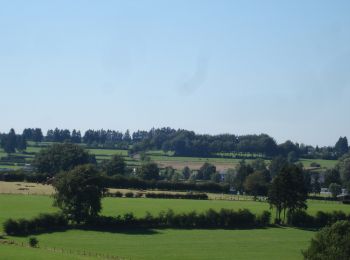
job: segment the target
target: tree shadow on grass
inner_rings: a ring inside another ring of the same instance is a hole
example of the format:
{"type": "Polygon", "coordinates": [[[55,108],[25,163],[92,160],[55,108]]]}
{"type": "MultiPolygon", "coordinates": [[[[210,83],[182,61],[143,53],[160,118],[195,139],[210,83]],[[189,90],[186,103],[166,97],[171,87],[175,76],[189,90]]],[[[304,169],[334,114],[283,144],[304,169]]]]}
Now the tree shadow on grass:
{"type": "Polygon", "coordinates": [[[121,234],[134,235],[154,235],[159,234],[161,233],[156,230],[148,228],[119,228],[121,227],[115,228],[102,228],[83,226],[70,226],[70,227],[55,229],[50,229],[34,232],[29,234],[13,235],[11,236],[20,237],[27,237],[35,235],[49,234],[58,233],[62,233],[70,231],[78,230],[79,231],[91,231],[105,233],[121,234]]]}

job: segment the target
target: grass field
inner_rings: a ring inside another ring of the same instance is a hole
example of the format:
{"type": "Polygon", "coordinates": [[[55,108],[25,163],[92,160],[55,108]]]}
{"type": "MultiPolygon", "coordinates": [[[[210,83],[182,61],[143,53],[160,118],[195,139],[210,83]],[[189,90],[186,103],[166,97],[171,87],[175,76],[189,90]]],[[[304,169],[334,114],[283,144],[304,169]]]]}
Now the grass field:
{"type": "MultiPolygon", "coordinates": [[[[120,257],[124,259],[277,259],[301,259],[300,250],[306,247],[314,232],[290,228],[268,228],[266,229],[244,230],[179,230],[169,229],[121,231],[117,232],[106,232],[74,230],[37,235],[39,241],[40,249],[34,249],[3,245],[0,242],[0,259],[60,259],[88,259],[77,253],[84,251],[88,254],[102,253],[120,257]],[[58,248],[63,249],[64,253],[52,252],[49,248],[58,248]]],[[[224,208],[247,208],[254,212],[260,212],[268,208],[267,203],[249,201],[205,201],[183,200],[148,199],[105,198],[103,202],[103,214],[113,216],[131,211],[138,216],[142,216],[147,211],[154,213],[171,208],[177,212],[184,212],[192,210],[202,211],[209,208],[219,209],[224,208]]],[[[9,217],[18,218],[29,218],[35,216],[41,212],[53,212],[58,210],[52,206],[52,198],[48,196],[20,195],[0,195],[0,224],[9,217]]],[[[314,212],[319,209],[330,210],[341,209],[350,213],[350,208],[345,205],[334,203],[322,203],[310,201],[310,211],[314,212]]],[[[27,243],[28,237],[9,237],[19,243],[27,243]]]]}
{"type": "Polygon", "coordinates": [[[325,168],[327,169],[335,167],[338,162],[337,160],[332,160],[314,159],[300,159],[300,162],[303,163],[304,167],[309,167],[312,162],[319,163],[321,168],[325,168]]]}
{"type": "MultiPolygon", "coordinates": [[[[234,168],[239,163],[241,159],[227,158],[211,158],[189,157],[177,157],[173,155],[173,152],[153,151],[149,151],[145,153],[154,161],[158,163],[160,167],[172,166],[176,169],[181,170],[186,166],[188,166],[192,169],[197,170],[206,162],[216,165],[217,169],[221,171],[226,170],[230,168],[234,168]]],[[[128,150],[106,149],[97,149],[89,148],[88,150],[90,153],[95,155],[98,161],[110,159],[112,155],[118,154],[124,157],[128,165],[132,166],[136,166],[140,164],[139,156],[132,158],[128,156],[128,150]]],[[[315,162],[321,165],[321,168],[325,169],[334,167],[337,162],[336,160],[306,159],[301,159],[300,162],[302,162],[306,168],[310,167],[310,163],[315,162]]],[[[38,153],[43,147],[32,146],[28,146],[27,151],[26,149],[27,154],[23,154],[17,153],[16,155],[26,156],[26,162],[30,163],[35,153],[38,153]]],[[[2,166],[0,162],[0,168],[5,168],[16,169],[21,168],[21,166],[11,165],[3,165],[2,166]]],[[[0,149],[0,158],[8,155],[0,149]]],[[[247,159],[246,161],[249,162],[253,160],[247,159]]],[[[266,161],[268,164],[269,162],[267,159],[266,161]]]]}

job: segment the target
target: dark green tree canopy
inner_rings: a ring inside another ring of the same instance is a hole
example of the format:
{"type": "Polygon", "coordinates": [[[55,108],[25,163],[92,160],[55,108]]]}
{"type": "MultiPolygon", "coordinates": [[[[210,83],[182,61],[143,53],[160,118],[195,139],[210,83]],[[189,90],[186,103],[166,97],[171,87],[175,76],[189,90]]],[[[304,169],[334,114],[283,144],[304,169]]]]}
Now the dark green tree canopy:
{"type": "Polygon", "coordinates": [[[80,165],[67,172],[63,172],[57,175],[53,185],[56,191],[54,198],[54,205],[60,208],[65,215],[70,219],[78,223],[83,222],[97,216],[101,209],[101,200],[104,190],[102,184],[102,180],[94,165],[89,164],[87,165],[80,165]]]}
{"type": "Polygon", "coordinates": [[[309,260],[346,260],[350,259],[350,221],[339,221],[329,227],[327,227],[318,232],[315,237],[311,240],[311,244],[307,250],[303,252],[304,259],[309,260]]]}
{"type": "Polygon", "coordinates": [[[203,164],[199,170],[197,175],[197,179],[204,180],[210,180],[213,174],[214,175],[216,172],[216,166],[207,162],[203,164]]]}
{"type": "Polygon", "coordinates": [[[144,161],[139,169],[138,170],[138,176],[145,180],[158,180],[159,178],[159,170],[158,165],[154,162],[150,161],[150,162],[144,161]]]}
{"type": "Polygon", "coordinates": [[[8,154],[17,152],[16,151],[16,148],[19,152],[20,151],[26,150],[27,146],[26,140],[24,136],[22,135],[16,135],[15,130],[13,129],[11,129],[8,134],[2,134],[0,137],[1,140],[0,145],[4,150],[8,154]]]}
{"type": "Polygon", "coordinates": [[[286,164],[282,169],[280,173],[274,178],[270,186],[268,194],[268,199],[270,206],[276,208],[276,218],[279,222],[281,219],[281,214],[283,210],[285,220],[286,211],[293,212],[300,209],[306,209],[307,207],[306,202],[308,190],[305,184],[304,174],[302,169],[296,165],[290,164],[286,164]]]}
{"type": "Polygon", "coordinates": [[[349,149],[347,137],[340,137],[336,144],[335,145],[334,149],[337,154],[338,158],[339,157],[349,152],[349,149]]]}
{"type": "Polygon", "coordinates": [[[339,159],[339,162],[337,166],[338,169],[340,174],[341,180],[346,187],[350,188],[350,153],[347,153],[339,159]]]}
{"type": "Polygon", "coordinates": [[[95,156],[91,155],[85,150],[80,146],[75,144],[69,143],[65,143],[61,144],[55,144],[46,148],[41,150],[34,158],[33,164],[36,168],[37,172],[42,173],[48,173],[53,175],[58,173],[61,171],[67,171],[72,169],[76,166],[91,163],[96,163],[95,156]]]}
{"type": "Polygon", "coordinates": [[[124,158],[120,155],[113,155],[113,157],[109,160],[105,162],[104,161],[103,168],[107,175],[111,176],[114,175],[119,174],[124,175],[126,172],[126,164],[124,158]]]}

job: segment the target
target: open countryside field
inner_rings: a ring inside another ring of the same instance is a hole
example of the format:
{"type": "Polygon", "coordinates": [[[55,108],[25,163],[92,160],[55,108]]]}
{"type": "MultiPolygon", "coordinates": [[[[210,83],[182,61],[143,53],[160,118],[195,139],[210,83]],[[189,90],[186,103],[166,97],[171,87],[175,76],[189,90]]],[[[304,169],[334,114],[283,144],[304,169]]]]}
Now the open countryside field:
{"type": "MultiPolygon", "coordinates": [[[[174,156],[172,152],[154,151],[149,151],[145,153],[162,168],[169,166],[181,171],[186,166],[187,166],[194,170],[198,170],[205,162],[211,163],[215,165],[219,171],[224,171],[230,168],[234,168],[242,159],[228,158],[212,158],[190,157],[180,157],[174,156]]],[[[98,149],[88,148],[88,151],[96,156],[97,161],[107,160],[116,154],[123,156],[129,166],[134,167],[140,165],[140,156],[128,157],[128,150],[108,149],[98,149]]],[[[306,168],[310,167],[311,162],[319,163],[321,168],[326,169],[334,167],[337,162],[336,160],[306,159],[300,159],[300,161],[306,168]]],[[[32,159],[44,146],[40,147],[36,146],[28,146],[26,152],[27,153],[17,153],[14,155],[26,157],[25,158],[26,163],[30,163],[32,159]]],[[[2,164],[0,161],[0,168],[19,169],[24,166],[16,163],[6,164],[2,164]]],[[[0,158],[8,155],[0,148],[0,158]]],[[[248,162],[253,161],[250,159],[245,160],[248,162]]],[[[45,145],[49,145],[52,143],[45,143],[45,145]]],[[[266,160],[267,165],[270,160],[266,160]]]]}
{"type": "MultiPolygon", "coordinates": [[[[301,259],[300,250],[306,247],[314,232],[307,231],[290,228],[268,228],[266,229],[244,230],[176,230],[172,229],[140,230],[133,230],[114,232],[107,232],[76,230],[37,235],[41,249],[34,250],[27,248],[18,248],[14,246],[5,246],[0,244],[0,259],[22,259],[23,255],[28,253],[25,259],[57,259],[59,253],[54,253],[46,248],[60,248],[72,254],[60,253],[65,259],[89,259],[79,255],[78,252],[86,251],[88,253],[102,253],[120,257],[124,259],[252,259],[301,259]]],[[[111,216],[131,212],[140,217],[148,211],[155,214],[161,211],[170,208],[177,212],[187,212],[193,210],[201,211],[211,208],[217,209],[224,208],[247,208],[257,213],[269,208],[267,203],[249,201],[204,201],[182,200],[147,199],[104,198],[102,214],[111,216]]],[[[54,212],[58,210],[52,206],[52,198],[48,196],[16,195],[0,195],[0,224],[9,217],[18,218],[24,217],[29,218],[44,212],[54,212]]],[[[314,212],[320,208],[325,211],[339,209],[350,212],[350,208],[343,204],[310,202],[310,211],[314,212]]],[[[23,237],[9,237],[19,243],[26,243],[29,238],[23,237]]]]}

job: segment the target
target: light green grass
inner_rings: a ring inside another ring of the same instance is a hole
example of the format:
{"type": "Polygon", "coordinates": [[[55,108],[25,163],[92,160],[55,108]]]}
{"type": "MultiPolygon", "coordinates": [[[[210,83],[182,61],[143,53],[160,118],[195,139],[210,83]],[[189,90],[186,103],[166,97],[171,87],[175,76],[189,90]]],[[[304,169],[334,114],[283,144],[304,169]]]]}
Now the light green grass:
{"type": "MultiPolygon", "coordinates": [[[[205,200],[188,200],[172,199],[120,198],[104,198],[102,215],[114,216],[131,212],[138,217],[145,215],[147,211],[153,214],[157,214],[162,210],[172,209],[176,212],[188,212],[194,210],[201,212],[211,208],[218,210],[222,208],[241,209],[245,208],[255,213],[260,213],[264,210],[269,210],[269,204],[264,202],[246,201],[205,200]]],[[[3,223],[4,220],[11,217],[15,218],[19,218],[23,217],[28,218],[38,215],[40,213],[47,213],[57,211],[52,205],[52,198],[49,196],[27,195],[6,195],[0,195],[0,223],[3,223]]],[[[341,210],[350,214],[350,206],[336,202],[328,202],[312,200],[308,202],[308,212],[315,215],[318,210],[330,212],[336,210],[341,210]]]]}
{"type": "Polygon", "coordinates": [[[50,250],[43,248],[35,248],[23,247],[11,245],[4,245],[0,244],[0,259],[3,260],[24,260],[22,259],[29,260],[53,260],[70,259],[74,260],[93,259],[92,257],[83,256],[76,253],[62,252],[64,253],[58,252],[54,252],[50,250]]]}
{"type": "MultiPolygon", "coordinates": [[[[74,251],[78,249],[96,253],[101,253],[115,255],[128,259],[243,259],[265,259],[274,260],[286,259],[301,259],[301,255],[300,250],[306,248],[310,239],[314,233],[309,231],[305,231],[288,228],[270,228],[268,229],[244,230],[176,230],[172,229],[158,230],[137,230],[113,233],[114,232],[104,232],[73,230],[39,235],[37,237],[41,245],[45,247],[54,247],[63,248],[74,251]]],[[[21,241],[23,238],[15,239],[21,241]]]]}
{"type": "MultiPolygon", "coordinates": [[[[242,230],[176,230],[172,229],[156,230],[142,230],[111,232],[105,232],[74,230],[37,235],[40,245],[45,248],[62,248],[73,251],[84,250],[91,253],[103,253],[118,256],[129,259],[277,259],[301,259],[300,250],[306,248],[313,232],[289,228],[268,228],[266,229],[242,230]]],[[[148,211],[154,214],[170,208],[177,212],[187,212],[192,210],[203,211],[209,208],[219,209],[224,208],[231,208],[235,209],[244,208],[250,209],[253,213],[258,213],[269,208],[267,203],[248,201],[211,201],[152,199],[104,198],[102,215],[114,216],[128,212],[132,212],[137,216],[142,216],[148,211]]],[[[18,218],[30,218],[44,212],[53,212],[58,210],[52,206],[52,198],[48,196],[20,195],[0,195],[0,224],[9,217],[18,218]]],[[[312,215],[318,210],[329,211],[342,210],[350,214],[350,206],[332,202],[309,201],[309,211],[312,215]]],[[[14,247],[0,245],[0,259],[19,259],[31,249],[18,249],[14,247]]],[[[43,249],[35,251],[30,251],[25,259],[57,259],[55,254],[43,249]]],[[[62,256],[62,259],[78,259],[76,255],[62,256]]],[[[12,238],[18,242],[26,242],[28,238],[12,238]]]]}
{"type": "Polygon", "coordinates": [[[322,168],[331,169],[329,168],[334,168],[338,162],[337,160],[332,160],[314,159],[301,159],[299,160],[302,164],[303,162],[304,167],[310,167],[310,164],[313,162],[320,164],[321,169],[322,168]]]}

